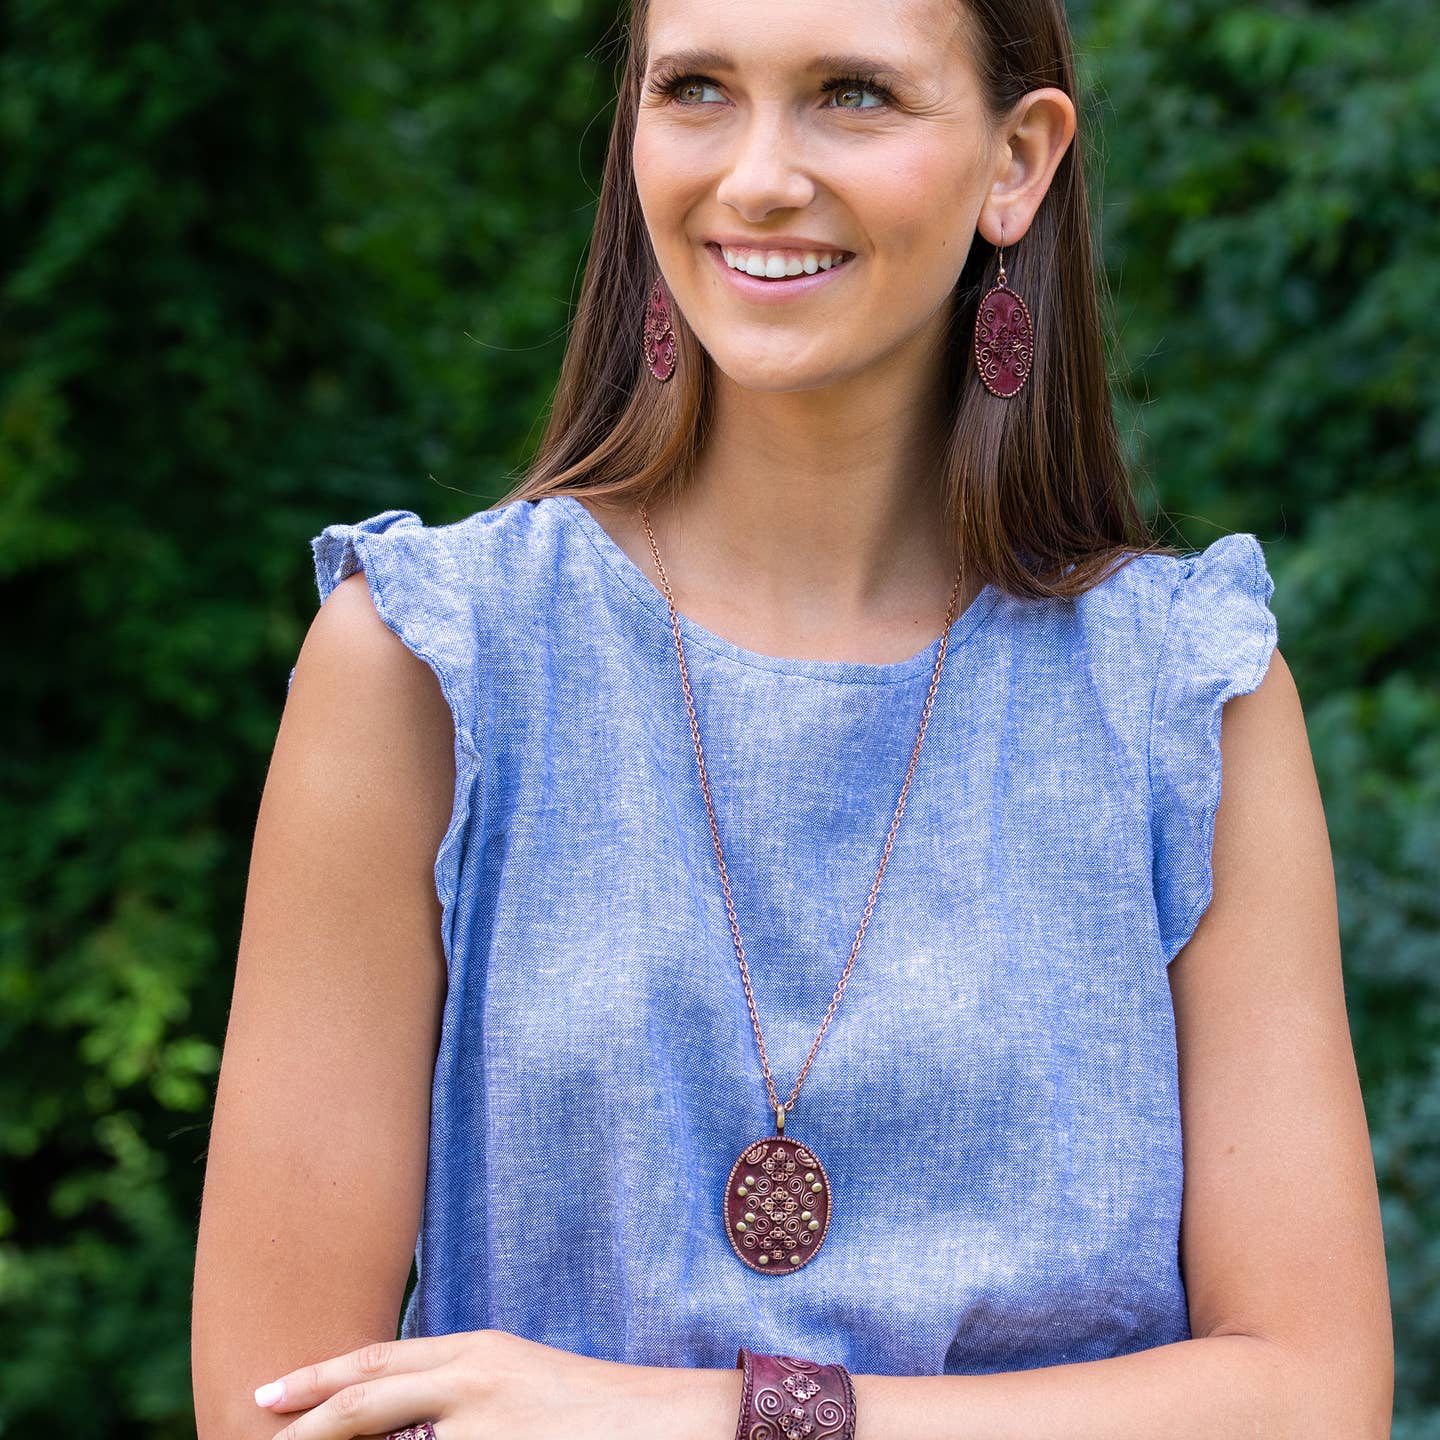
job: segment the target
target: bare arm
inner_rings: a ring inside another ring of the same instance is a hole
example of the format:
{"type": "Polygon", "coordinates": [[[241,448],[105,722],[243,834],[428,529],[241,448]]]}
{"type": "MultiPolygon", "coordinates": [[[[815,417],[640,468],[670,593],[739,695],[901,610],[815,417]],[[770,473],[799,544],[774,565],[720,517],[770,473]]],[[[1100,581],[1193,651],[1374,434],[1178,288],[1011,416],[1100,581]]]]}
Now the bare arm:
{"type": "Polygon", "coordinates": [[[1213,842],[1213,901],[1169,973],[1177,1020],[1185,1174],[1180,1247],[1194,1339],[1103,1360],[978,1377],[855,1377],[858,1440],[1150,1440],[1254,1436],[1269,1440],[1386,1440],[1393,1401],[1393,1341],[1378,1192],[1345,1006],[1331,852],[1298,695],[1279,650],[1256,692],[1226,702],[1222,723],[1223,786],[1213,842]]]}
{"type": "Polygon", "coordinates": [[[233,995],[210,1140],[198,1237],[192,1317],[192,1373],[199,1440],[270,1440],[288,1420],[255,1407],[253,1388],[285,1372],[376,1340],[393,1340],[419,1223],[427,1162],[430,1087],[447,984],[432,866],[452,810],[454,725],[435,676],[378,617],[361,573],[339,584],[320,608],[302,649],[281,722],[258,816],[233,995]]]}

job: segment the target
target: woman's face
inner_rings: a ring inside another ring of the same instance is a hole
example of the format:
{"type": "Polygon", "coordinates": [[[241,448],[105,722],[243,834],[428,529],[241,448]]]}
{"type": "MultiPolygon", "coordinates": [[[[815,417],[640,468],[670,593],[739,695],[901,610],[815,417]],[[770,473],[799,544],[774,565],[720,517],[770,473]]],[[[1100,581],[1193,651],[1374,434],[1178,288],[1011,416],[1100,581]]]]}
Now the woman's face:
{"type": "Polygon", "coordinates": [[[916,345],[937,354],[947,300],[965,262],[977,222],[995,180],[1004,175],[1008,146],[987,119],[960,25],[959,0],[737,0],[652,0],[648,25],[648,61],[632,155],[638,193],[659,264],[674,300],[717,367],[742,387],[780,392],[834,385],[916,345]]]}

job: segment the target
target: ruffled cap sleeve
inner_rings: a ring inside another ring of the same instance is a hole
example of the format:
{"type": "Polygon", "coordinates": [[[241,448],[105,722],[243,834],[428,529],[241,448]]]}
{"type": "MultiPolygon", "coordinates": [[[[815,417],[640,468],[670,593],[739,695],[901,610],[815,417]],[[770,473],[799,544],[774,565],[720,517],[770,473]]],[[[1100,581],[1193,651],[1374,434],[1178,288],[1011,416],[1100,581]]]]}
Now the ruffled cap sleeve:
{"type": "Polygon", "coordinates": [[[1164,961],[1168,965],[1190,939],[1211,898],[1214,823],[1221,792],[1221,723],[1224,701],[1255,690],[1266,675],[1277,639],[1277,620],[1269,606],[1274,588],[1259,541],[1253,534],[1236,533],[1219,538],[1201,552],[1181,559],[1160,650],[1151,722],[1149,755],[1155,896],[1164,961]]]}
{"type": "MultiPolygon", "coordinates": [[[[319,600],[322,604],[339,583],[358,571],[363,571],[379,618],[436,674],[455,723],[458,742],[473,745],[473,679],[476,619],[473,610],[473,573],[463,524],[428,528],[414,511],[390,509],[354,523],[330,524],[310,541],[319,600]]],[[[292,666],[286,693],[296,671],[292,666]]]]}
{"type": "Polygon", "coordinates": [[[329,525],[310,541],[319,597],[322,603],[340,582],[359,570],[367,568],[365,558],[373,537],[390,535],[392,539],[400,532],[412,527],[423,529],[423,523],[417,513],[393,508],[352,524],[340,523],[329,525]]]}

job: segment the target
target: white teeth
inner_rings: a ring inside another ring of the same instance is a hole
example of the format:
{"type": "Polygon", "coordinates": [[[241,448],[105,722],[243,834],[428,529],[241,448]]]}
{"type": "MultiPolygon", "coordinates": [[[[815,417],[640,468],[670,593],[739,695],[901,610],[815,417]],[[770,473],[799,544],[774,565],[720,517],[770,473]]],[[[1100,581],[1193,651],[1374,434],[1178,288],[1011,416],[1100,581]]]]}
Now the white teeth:
{"type": "Polygon", "coordinates": [[[731,268],[750,275],[774,280],[827,270],[843,262],[846,257],[845,252],[805,252],[770,250],[750,250],[721,246],[721,251],[727,264],[731,268]]]}

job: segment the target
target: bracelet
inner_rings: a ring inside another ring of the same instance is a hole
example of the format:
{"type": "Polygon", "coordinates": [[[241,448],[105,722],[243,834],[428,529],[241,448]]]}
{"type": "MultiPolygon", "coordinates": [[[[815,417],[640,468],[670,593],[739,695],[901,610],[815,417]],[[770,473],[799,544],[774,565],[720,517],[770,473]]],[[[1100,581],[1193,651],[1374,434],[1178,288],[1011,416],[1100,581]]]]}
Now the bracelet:
{"type": "Polygon", "coordinates": [[[855,1424],[855,1399],[850,1374],[841,1363],[823,1364],[786,1355],[761,1354],[740,1347],[735,1365],[743,1371],[741,1403],[735,1440],[847,1440],[853,1440],[855,1424]]]}

